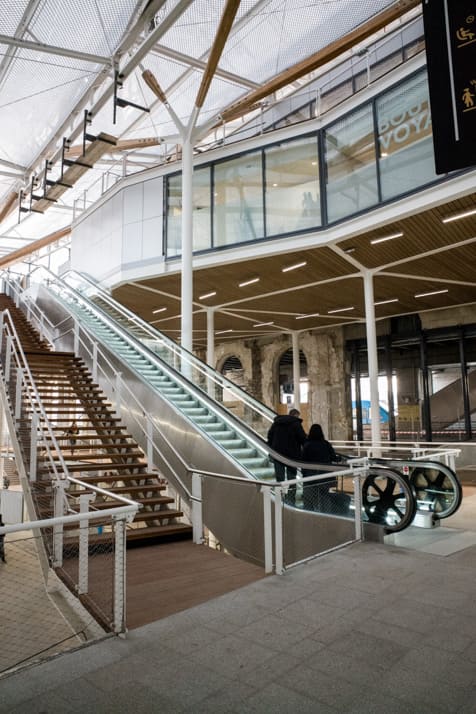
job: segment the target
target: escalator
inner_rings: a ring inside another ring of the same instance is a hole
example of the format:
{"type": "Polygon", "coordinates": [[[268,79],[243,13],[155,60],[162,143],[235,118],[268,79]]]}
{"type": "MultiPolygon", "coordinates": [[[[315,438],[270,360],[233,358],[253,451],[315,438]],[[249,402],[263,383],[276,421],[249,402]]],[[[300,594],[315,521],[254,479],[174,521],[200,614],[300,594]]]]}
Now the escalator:
{"type": "MultiPolygon", "coordinates": [[[[106,292],[83,276],[70,272],[61,280],[49,273],[28,290],[25,311],[33,301],[56,327],[55,349],[74,349],[83,359],[91,361],[91,351],[80,338],[83,333],[108,356],[108,369],[133,388],[143,408],[143,415],[134,414],[135,422],[129,418],[136,408],[133,404],[121,404],[120,415],[139,444],[145,430],[137,431],[137,419],[151,420],[156,428],[154,432],[155,465],[185,499],[191,494],[191,475],[184,463],[201,472],[212,472],[240,478],[275,481],[272,456],[264,438],[275,414],[252,397],[113,300],[106,292]],[[226,408],[226,398],[230,393],[242,403],[243,419],[226,408]]],[[[263,535],[261,494],[248,489],[235,490],[231,497],[229,482],[209,480],[204,501],[204,523],[232,552],[240,549],[236,542],[237,524],[253,523],[252,531],[246,533],[249,548],[256,553],[261,552],[263,535]],[[231,520],[226,505],[232,497],[235,518],[231,520]]],[[[403,529],[412,521],[417,505],[414,488],[401,472],[401,464],[376,464],[363,489],[363,501],[369,505],[363,512],[364,520],[377,524],[392,532],[403,529]]],[[[286,519],[304,518],[309,539],[320,538],[329,547],[333,546],[333,530],[338,532],[337,539],[342,539],[342,530],[348,530],[350,540],[353,536],[353,518],[344,518],[322,519],[319,515],[288,507],[284,509],[286,519]]],[[[343,467],[335,466],[328,469],[338,471],[343,467]]]]}

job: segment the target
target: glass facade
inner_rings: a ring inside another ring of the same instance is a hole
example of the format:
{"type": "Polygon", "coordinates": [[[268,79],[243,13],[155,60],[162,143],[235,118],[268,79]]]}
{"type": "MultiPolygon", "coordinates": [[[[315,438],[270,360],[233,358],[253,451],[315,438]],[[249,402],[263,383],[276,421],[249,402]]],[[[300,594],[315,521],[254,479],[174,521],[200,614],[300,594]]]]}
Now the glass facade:
{"type": "MultiPolygon", "coordinates": [[[[194,171],[193,178],[192,198],[193,204],[193,241],[194,251],[206,250],[211,247],[210,223],[211,219],[211,200],[210,167],[198,168],[194,171]]],[[[167,256],[173,257],[181,254],[181,232],[182,198],[181,175],[174,175],[167,180],[167,256]]]]}
{"type": "Polygon", "coordinates": [[[370,104],[340,120],[324,131],[327,210],[328,221],[332,222],[361,211],[378,203],[378,191],[372,106],[370,104]]]}
{"type": "Polygon", "coordinates": [[[265,164],[266,186],[265,198],[266,212],[266,236],[287,234],[321,225],[321,220],[317,137],[312,137],[285,143],[265,149],[265,164]]]}
{"type": "MultiPolygon", "coordinates": [[[[328,126],[305,137],[291,139],[199,168],[194,171],[193,201],[194,250],[200,251],[315,230],[374,207],[380,202],[394,199],[438,180],[434,167],[430,111],[426,70],[421,71],[328,126]]],[[[167,208],[166,257],[180,255],[181,207],[181,175],[174,175],[167,179],[167,208]]]]}
{"type": "Polygon", "coordinates": [[[214,247],[226,246],[244,242],[257,240],[264,237],[263,184],[262,150],[239,157],[215,164],[214,171],[214,219],[213,223],[214,247]]]}
{"type": "Polygon", "coordinates": [[[437,179],[434,163],[431,121],[426,72],[387,92],[376,100],[377,131],[379,150],[379,164],[381,181],[382,199],[387,200],[437,179]]]}

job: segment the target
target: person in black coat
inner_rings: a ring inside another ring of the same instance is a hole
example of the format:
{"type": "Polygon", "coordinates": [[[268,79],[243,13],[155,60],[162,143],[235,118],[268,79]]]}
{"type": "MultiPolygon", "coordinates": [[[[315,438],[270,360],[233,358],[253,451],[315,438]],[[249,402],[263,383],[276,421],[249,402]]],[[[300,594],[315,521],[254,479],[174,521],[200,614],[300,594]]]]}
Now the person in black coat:
{"type": "MultiPolygon", "coordinates": [[[[320,424],[313,424],[310,429],[308,437],[303,447],[302,454],[302,460],[311,463],[330,464],[339,460],[337,455],[332,446],[325,438],[322,428],[320,424]]],[[[327,511],[331,510],[330,505],[330,495],[329,491],[337,485],[337,479],[329,475],[329,478],[309,483],[304,483],[303,494],[303,505],[306,510],[312,510],[327,511]]],[[[326,473],[326,470],[310,469],[303,469],[303,477],[326,473]]]]}
{"type": "MultiPolygon", "coordinates": [[[[296,409],[291,409],[288,415],[280,415],[276,416],[269,430],[267,437],[267,443],[273,450],[286,457],[293,460],[301,460],[302,451],[302,447],[306,439],[306,434],[302,426],[302,420],[300,417],[300,412],[296,409]]],[[[274,464],[275,473],[277,481],[292,480],[296,478],[297,472],[297,468],[286,465],[275,459],[274,464]]],[[[286,502],[295,505],[295,496],[296,488],[294,486],[289,489],[286,502]]]]}

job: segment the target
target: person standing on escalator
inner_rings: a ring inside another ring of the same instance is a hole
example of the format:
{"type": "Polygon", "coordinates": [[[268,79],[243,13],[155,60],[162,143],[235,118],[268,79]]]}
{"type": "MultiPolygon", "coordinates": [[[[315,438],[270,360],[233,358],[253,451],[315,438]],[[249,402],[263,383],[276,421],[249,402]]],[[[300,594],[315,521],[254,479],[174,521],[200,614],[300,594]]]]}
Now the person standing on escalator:
{"type": "MultiPolygon", "coordinates": [[[[291,409],[288,415],[280,415],[276,416],[269,430],[267,437],[267,443],[276,452],[292,460],[301,460],[302,447],[306,440],[306,434],[302,426],[302,420],[300,417],[300,412],[296,409],[291,409]]],[[[297,468],[286,465],[277,459],[273,459],[276,478],[277,481],[294,480],[297,475],[297,468]]],[[[289,488],[286,500],[290,505],[295,505],[295,500],[296,486],[294,485],[289,488]]]]}

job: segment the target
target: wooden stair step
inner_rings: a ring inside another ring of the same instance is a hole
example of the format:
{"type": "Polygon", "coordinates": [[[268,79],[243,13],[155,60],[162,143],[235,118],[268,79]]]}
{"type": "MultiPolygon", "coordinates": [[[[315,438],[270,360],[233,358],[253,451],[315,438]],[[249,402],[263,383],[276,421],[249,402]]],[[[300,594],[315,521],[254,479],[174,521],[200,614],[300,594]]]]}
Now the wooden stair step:
{"type": "MultiPolygon", "coordinates": [[[[130,466],[139,465],[141,466],[146,465],[145,457],[142,451],[138,449],[139,450],[128,450],[123,453],[105,454],[106,453],[90,452],[81,454],[81,458],[88,461],[96,459],[101,459],[110,458],[114,456],[121,459],[126,459],[136,457],[142,457],[142,461],[137,458],[130,466]]],[[[49,461],[49,457],[46,455],[38,455],[37,460],[38,462],[49,461]]],[[[112,462],[112,465],[116,465],[117,462],[112,462]]],[[[76,452],[76,445],[74,449],[76,452]]]]}
{"type": "MultiPolygon", "coordinates": [[[[66,460],[66,464],[69,472],[92,471],[111,471],[116,472],[126,470],[131,470],[135,468],[145,468],[148,464],[142,463],[133,464],[105,462],[103,463],[93,463],[89,462],[69,463],[66,460]]],[[[37,471],[40,474],[49,473],[49,469],[39,467],[37,471]]],[[[135,474],[136,478],[141,474],[135,474]]],[[[59,467],[59,463],[55,465],[59,467]]]]}
{"type": "MultiPolygon", "coordinates": [[[[94,475],[90,474],[83,476],[80,480],[86,483],[98,484],[103,483],[107,484],[116,482],[139,481],[146,479],[155,477],[155,474],[143,474],[140,473],[136,474],[116,474],[106,475],[104,474],[100,475],[98,474],[94,475]]],[[[112,472],[112,468],[107,470],[112,472]]]]}

